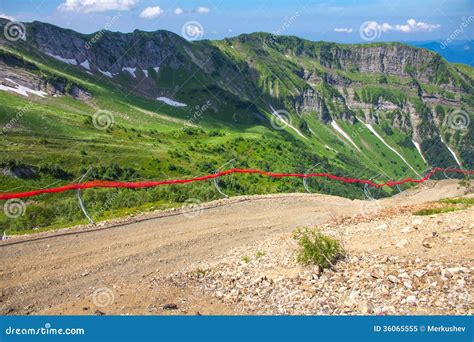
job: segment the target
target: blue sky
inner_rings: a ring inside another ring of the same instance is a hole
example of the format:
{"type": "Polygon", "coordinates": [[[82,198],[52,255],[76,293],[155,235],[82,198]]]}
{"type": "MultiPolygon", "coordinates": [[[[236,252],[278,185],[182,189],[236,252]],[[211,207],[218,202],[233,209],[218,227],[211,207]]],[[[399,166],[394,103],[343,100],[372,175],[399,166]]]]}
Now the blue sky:
{"type": "Polygon", "coordinates": [[[375,0],[357,1],[349,0],[327,1],[301,0],[104,0],[0,0],[0,14],[24,22],[38,20],[73,29],[80,32],[89,33],[106,28],[113,31],[129,32],[138,29],[150,31],[160,29],[165,29],[180,34],[188,21],[198,22],[198,38],[213,39],[235,36],[241,33],[261,31],[300,36],[307,39],[343,42],[356,42],[363,41],[366,33],[374,35],[370,37],[370,41],[406,41],[445,40],[451,37],[461,40],[474,39],[474,0],[375,0]]]}

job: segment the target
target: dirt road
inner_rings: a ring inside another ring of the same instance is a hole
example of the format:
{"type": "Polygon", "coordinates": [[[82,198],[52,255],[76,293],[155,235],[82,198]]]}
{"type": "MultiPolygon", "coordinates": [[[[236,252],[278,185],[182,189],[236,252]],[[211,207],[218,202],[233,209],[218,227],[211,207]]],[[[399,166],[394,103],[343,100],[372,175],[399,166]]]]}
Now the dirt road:
{"type": "Polygon", "coordinates": [[[231,314],[235,312],[232,306],[222,304],[209,296],[168,282],[161,282],[161,278],[197,262],[208,262],[232,249],[290,232],[298,227],[313,226],[338,218],[359,215],[371,215],[380,210],[418,204],[449,197],[463,195],[466,189],[458,187],[458,181],[429,182],[428,186],[419,187],[385,200],[366,202],[325,195],[301,194],[276,195],[236,198],[209,203],[185,214],[178,210],[153,213],[133,218],[133,222],[111,222],[98,227],[82,227],[9,239],[0,243],[0,314],[163,314],[170,313],[231,314]],[[163,310],[163,306],[171,303],[180,305],[185,302],[186,310],[163,310]]]}

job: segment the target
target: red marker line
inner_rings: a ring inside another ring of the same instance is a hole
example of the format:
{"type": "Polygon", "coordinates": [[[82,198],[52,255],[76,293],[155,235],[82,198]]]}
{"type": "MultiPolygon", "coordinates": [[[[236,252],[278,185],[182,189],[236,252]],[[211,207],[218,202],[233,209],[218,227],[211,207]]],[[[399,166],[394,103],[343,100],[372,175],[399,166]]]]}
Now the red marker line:
{"type": "Polygon", "coordinates": [[[184,184],[188,183],[208,180],[235,173],[248,174],[258,174],[274,178],[307,178],[320,177],[347,183],[355,183],[366,184],[373,187],[380,188],[386,186],[393,187],[405,183],[422,183],[430,179],[436,172],[455,173],[472,175],[474,171],[468,170],[434,168],[421,179],[416,179],[408,178],[397,181],[391,180],[384,183],[375,183],[370,180],[343,177],[334,175],[329,173],[311,173],[307,174],[301,173],[280,173],[268,172],[256,169],[242,169],[235,168],[212,174],[191,178],[157,181],[126,182],[97,180],[81,183],[74,183],[58,187],[21,192],[13,193],[0,193],[0,200],[6,200],[16,198],[25,198],[47,193],[57,193],[79,189],[98,188],[144,188],[175,184],[184,184]]]}

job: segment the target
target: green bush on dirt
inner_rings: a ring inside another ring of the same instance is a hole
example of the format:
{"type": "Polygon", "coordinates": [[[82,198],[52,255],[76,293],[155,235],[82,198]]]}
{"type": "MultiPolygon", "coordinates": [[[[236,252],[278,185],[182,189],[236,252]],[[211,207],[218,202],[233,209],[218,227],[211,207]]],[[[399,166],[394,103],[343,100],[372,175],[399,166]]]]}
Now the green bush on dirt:
{"type": "Polygon", "coordinates": [[[298,243],[300,248],[297,255],[297,261],[304,265],[317,265],[322,269],[330,267],[339,259],[345,256],[345,252],[339,241],[323,234],[319,230],[306,228],[304,229],[298,229],[294,232],[293,237],[298,243]]]}

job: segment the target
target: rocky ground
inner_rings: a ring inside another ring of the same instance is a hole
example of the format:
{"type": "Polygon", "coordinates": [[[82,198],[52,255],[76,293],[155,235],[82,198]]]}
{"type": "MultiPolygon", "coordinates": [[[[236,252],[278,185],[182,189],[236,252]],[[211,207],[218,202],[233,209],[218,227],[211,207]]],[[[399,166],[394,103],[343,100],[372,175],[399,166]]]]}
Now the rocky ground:
{"type": "Polygon", "coordinates": [[[337,220],[319,227],[324,232],[342,240],[348,252],[347,258],[337,263],[334,268],[320,272],[319,267],[304,267],[297,264],[295,256],[298,246],[289,233],[278,238],[233,250],[227,255],[210,263],[193,265],[188,270],[171,276],[167,279],[179,286],[189,286],[193,284],[196,288],[226,304],[234,306],[238,312],[249,314],[302,314],[306,315],[375,314],[470,314],[474,312],[472,301],[474,289],[472,275],[474,271],[472,231],[474,227],[474,208],[461,211],[422,217],[410,214],[418,208],[414,206],[395,210],[386,210],[371,216],[359,216],[337,220]]]}
{"type": "Polygon", "coordinates": [[[474,207],[449,213],[430,216],[413,216],[415,210],[440,206],[432,201],[461,196],[473,192],[452,179],[414,188],[399,195],[378,201],[351,200],[334,196],[311,194],[284,194],[233,198],[205,204],[193,212],[178,210],[159,211],[104,223],[97,226],[83,226],[16,237],[0,242],[0,314],[139,315],[188,314],[192,315],[277,314],[386,314],[394,313],[461,314],[472,313],[474,242],[472,235],[474,220],[474,207]],[[296,244],[291,233],[298,227],[316,227],[341,240],[346,248],[348,257],[338,262],[333,270],[319,272],[319,268],[299,266],[295,261],[296,244]]]}

